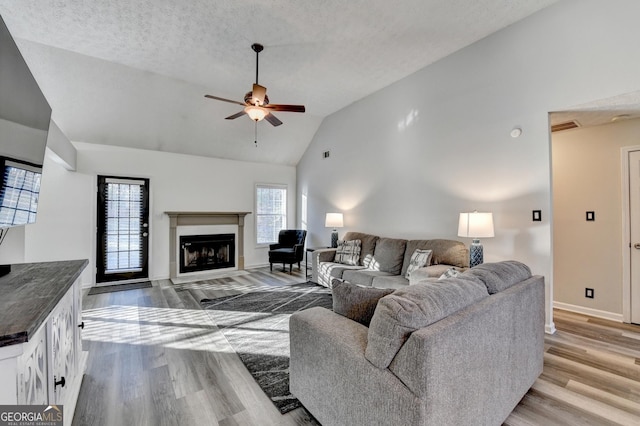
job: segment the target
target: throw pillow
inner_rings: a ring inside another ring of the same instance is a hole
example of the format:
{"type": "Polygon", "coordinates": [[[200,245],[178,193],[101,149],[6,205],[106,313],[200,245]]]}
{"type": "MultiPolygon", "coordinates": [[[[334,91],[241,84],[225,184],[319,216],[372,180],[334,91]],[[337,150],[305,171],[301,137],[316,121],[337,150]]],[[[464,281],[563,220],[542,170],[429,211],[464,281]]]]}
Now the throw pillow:
{"type": "Polygon", "coordinates": [[[360,258],[361,246],[361,241],[357,240],[343,241],[342,240],[338,242],[337,249],[334,260],[337,264],[338,263],[355,266],[359,264],[358,263],[360,258]]]}
{"type": "Polygon", "coordinates": [[[456,277],[462,273],[454,268],[450,268],[442,274],[438,279],[438,280],[442,280],[453,277],[456,277]]]}
{"type": "Polygon", "coordinates": [[[413,271],[426,265],[429,265],[432,254],[432,250],[426,250],[416,249],[411,256],[410,262],[405,275],[405,278],[410,279],[411,274],[413,271]]]}
{"type": "Polygon", "coordinates": [[[348,282],[334,280],[332,284],[333,308],[334,312],[338,314],[360,323],[368,327],[374,314],[379,299],[393,292],[393,289],[383,289],[362,287],[348,282]]]}

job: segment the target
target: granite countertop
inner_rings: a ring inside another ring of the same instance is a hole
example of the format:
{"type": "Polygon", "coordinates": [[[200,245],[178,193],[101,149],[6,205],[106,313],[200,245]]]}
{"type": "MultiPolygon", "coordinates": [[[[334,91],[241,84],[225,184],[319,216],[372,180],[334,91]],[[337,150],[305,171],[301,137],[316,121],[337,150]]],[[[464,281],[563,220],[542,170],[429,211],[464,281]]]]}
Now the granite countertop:
{"type": "Polygon", "coordinates": [[[88,264],[88,260],[77,260],[18,264],[12,265],[10,273],[0,278],[0,347],[27,342],[42,324],[88,264]]]}

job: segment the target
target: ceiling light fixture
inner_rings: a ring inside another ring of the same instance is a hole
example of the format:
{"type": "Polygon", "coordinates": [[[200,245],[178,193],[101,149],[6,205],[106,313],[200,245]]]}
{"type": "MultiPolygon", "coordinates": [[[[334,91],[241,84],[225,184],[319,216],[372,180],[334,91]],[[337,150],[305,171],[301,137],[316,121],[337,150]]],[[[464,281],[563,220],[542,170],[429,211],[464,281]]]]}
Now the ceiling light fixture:
{"type": "Polygon", "coordinates": [[[256,106],[247,106],[244,110],[249,117],[256,122],[264,119],[268,113],[268,112],[263,109],[263,108],[256,106]]]}

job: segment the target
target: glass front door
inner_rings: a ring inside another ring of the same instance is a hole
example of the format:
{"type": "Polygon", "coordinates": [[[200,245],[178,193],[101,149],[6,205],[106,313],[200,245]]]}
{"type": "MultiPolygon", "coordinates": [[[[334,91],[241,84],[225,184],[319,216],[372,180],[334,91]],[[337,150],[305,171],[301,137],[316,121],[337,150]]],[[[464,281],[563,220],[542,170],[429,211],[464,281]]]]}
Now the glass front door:
{"type": "Polygon", "coordinates": [[[148,279],[149,197],[149,179],[98,176],[97,259],[96,283],[112,283],[116,281],[136,281],[148,279]]]}

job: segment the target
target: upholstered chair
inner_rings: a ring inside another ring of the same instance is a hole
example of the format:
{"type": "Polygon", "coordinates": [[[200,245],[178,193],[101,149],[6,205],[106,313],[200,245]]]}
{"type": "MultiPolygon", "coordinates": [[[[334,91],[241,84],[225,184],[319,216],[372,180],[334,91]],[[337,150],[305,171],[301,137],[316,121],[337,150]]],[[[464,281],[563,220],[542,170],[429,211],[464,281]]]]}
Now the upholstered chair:
{"type": "Polygon", "coordinates": [[[303,260],[304,248],[307,230],[280,230],[278,238],[278,243],[270,245],[269,256],[270,269],[271,271],[274,263],[283,263],[283,272],[286,272],[285,264],[290,264],[289,272],[292,273],[292,264],[297,263],[300,270],[300,262],[303,260]]]}

